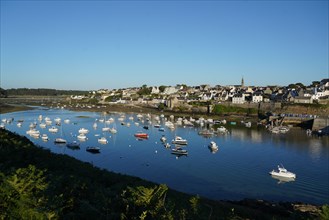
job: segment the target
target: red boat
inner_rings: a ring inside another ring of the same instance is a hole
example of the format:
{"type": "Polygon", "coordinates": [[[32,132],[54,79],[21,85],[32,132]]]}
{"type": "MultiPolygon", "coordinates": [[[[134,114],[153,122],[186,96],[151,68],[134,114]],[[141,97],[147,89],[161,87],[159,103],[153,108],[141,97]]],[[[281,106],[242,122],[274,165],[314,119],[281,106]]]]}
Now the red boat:
{"type": "Polygon", "coordinates": [[[147,133],[145,133],[139,132],[140,133],[136,133],[134,136],[138,138],[142,138],[147,139],[149,137],[147,133]]]}

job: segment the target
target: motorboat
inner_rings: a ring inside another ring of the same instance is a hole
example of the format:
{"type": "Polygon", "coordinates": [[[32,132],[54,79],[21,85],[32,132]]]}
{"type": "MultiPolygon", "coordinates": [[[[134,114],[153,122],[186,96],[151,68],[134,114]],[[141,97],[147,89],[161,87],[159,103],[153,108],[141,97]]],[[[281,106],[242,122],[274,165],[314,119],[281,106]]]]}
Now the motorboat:
{"type": "Polygon", "coordinates": [[[146,139],[150,136],[146,133],[140,132],[136,133],[133,135],[138,138],[142,138],[146,139]]]}
{"type": "Polygon", "coordinates": [[[210,136],[214,135],[214,132],[210,130],[202,130],[198,132],[199,135],[206,136],[210,136]]]}
{"type": "Polygon", "coordinates": [[[83,141],[87,139],[87,136],[85,134],[81,133],[76,137],[80,140],[84,140],[83,141]]]}
{"type": "Polygon", "coordinates": [[[71,149],[80,149],[80,143],[76,141],[74,141],[69,143],[66,145],[66,146],[71,149]]]}
{"type": "Polygon", "coordinates": [[[100,153],[100,147],[94,146],[90,146],[86,148],[86,152],[87,151],[91,153],[100,153]]]}
{"type": "Polygon", "coordinates": [[[100,137],[99,139],[98,137],[98,142],[102,144],[107,144],[108,142],[106,138],[104,137],[100,137]]]}
{"type": "Polygon", "coordinates": [[[183,145],[187,145],[188,144],[187,140],[180,137],[181,136],[176,136],[174,140],[172,140],[173,145],[174,144],[183,145]]]}
{"type": "Polygon", "coordinates": [[[296,178],[296,174],[291,172],[287,171],[288,170],[284,168],[282,164],[281,167],[279,164],[278,166],[278,170],[273,170],[270,172],[269,173],[270,175],[275,176],[289,178],[295,179],[296,178]]]}
{"type": "Polygon", "coordinates": [[[114,128],[110,128],[109,131],[110,132],[114,134],[118,133],[117,132],[116,128],[112,127],[114,128]]]}
{"type": "Polygon", "coordinates": [[[182,155],[187,155],[188,153],[188,151],[184,149],[180,148],[176,148],[172,149],[171,153],[173,154],[182,155]]]}
{"type": "Polygon", "coordinates": [[[54,133],[58,132],[58,128],[54,126],[53,126],[47,130],[50,130],[48,131],[54,133]]]}
{"type": "Polygon", "coordinates": [[[163,145],[167,148],[170,148],[172,146],[168,143],[166,143],[163,145]]]}
{"type": "Polygon", "coordinates": [[[159,139],[163,142],[167,142],[165,141],[167,140],[165,136],[163,136],[159,139]]]}
{"type": "Polygon", "coordinates": [[[56,138],[54,142],[56,144],[65,144],[67,141],[65,139],[61,138],[56,138]]]}
{"type": "Polygon", "coordinates": [[[104,127],[103,126],[102,131],[110,131],[110,128],[108,127],[104,127]]]}
{"type": "Polygon", "coordinates": [[[65,119],[64,122],[64,123],[69,124],[70,122],[70,120],[69,119],[65,119]]]}
{"type": "Polygon", "coordinates": [[[48,141],[49,139],[48,135],[47,134],[43,134],[41,137],[42,140],[44,141],[48,141]]]}
{"type": "Polygon", "coordinates": [[[78,132],[80,134],[86,134],[90,131],[88,129],[84,128],[80,128],[78,132]]]}
{"type": "Polygon", "coordinates": [[[211,152],[215,152],[218,151],[218,145],[213,141],[212,140],[208,146],[211,151],[211,152]]]}

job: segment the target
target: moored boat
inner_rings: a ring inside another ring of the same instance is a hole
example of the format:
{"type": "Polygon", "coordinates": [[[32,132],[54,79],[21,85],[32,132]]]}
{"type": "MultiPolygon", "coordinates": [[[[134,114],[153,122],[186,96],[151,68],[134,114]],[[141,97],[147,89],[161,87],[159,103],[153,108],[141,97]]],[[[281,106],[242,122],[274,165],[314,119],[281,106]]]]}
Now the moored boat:
{"type": "Polygon", "coordinates": [[[82,134],[86,134],[90,131],[88,129],[84,128],[80,128],[78,132],[78,133],[82,134]]]}
{"type": "Polygon", "coordinates": [[[56,138],[54,142],[56,144],[65,144],[67,141],[65,139],[61,138],[56,138]]]}
{"type": "Polygon", "coordinates": [[[182,155],[187,155],[188,153],[188,151],[184,149],[180,148],[176,148],[172,149],[171,153],[173,154],[182,155]]]}
{"type": "Polygon", "coordinates": [[[104,137],[100,137],[99,139],[98,137],[98,142],[102,144],[107,144],[108,142],[106,138],[104,137]]]}
{"type": "Polygon", "coordinates": [[[187,140],[182,138],[183,137],[177,136],[176,135],[175,139],[172,140],[173,145],[174,144],[183,145],[187,145],[188,144],[187,140]]]}
{"type": "Polygon", "coordinates": [[[91,153],[100,153],[100,147],[94,146],[90,146],[86,148],[86,152],[87,151],[91,153]]]}
{"type": "Polygon", "coordinates": [[[54,126],[53,126],[47,130],[50,130],[48,131],[54,133],[58,132],[58,128],[54,126]]]}
{"type": "Polygon", "coordinates": [[[150,136],[146,133],[140,132],[136,133],[133,135],[138,138],[142,138],[146,139],[150,136]]]}
{"type": "Polygon", "coordinates": [[[275,176],[288,178],[292,178],[294,179],[296,178],[296,174],[291,172],[287,171],[288,170],[284,168],[282,164],[281,167],[279,164],[278,166],[278,170],[273,170],[270,172],[269,173],[270,175],[275,176]]]}
{"type": "Polygon", "coordinates": [[[208,146],[211,151],[211,152],[215,152],[218,151],[218,145],[213,141],[212,140],[208,146]]]}
{"type": "Polygon", "coordinates": [[[68,148],[75,149],[80,149],[80,143],[76,141],[72,141],[74,142],[71,142],[66,145],[68,148]]]}
{"type": "Polygon", "coordinates": [[[42,140],[44,141],[48,141],[49,139],[48,135],[47,134],[43,134],[41,137],[42,140]]]}

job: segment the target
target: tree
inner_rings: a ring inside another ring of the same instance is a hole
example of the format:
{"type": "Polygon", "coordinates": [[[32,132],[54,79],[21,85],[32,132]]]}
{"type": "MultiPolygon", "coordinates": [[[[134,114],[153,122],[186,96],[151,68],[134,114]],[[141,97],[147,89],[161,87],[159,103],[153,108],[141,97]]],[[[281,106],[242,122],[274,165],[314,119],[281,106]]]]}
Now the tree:
{"type": "Polygon", "coordinates": [[[26,168],[20,168],[15,171],[12,175],[6,176],[2,173],[0,173],[1,180],[0,185],[0,209],[1,211],[0,218],[19,219],[42,219],[56,216],[54,212],[50,211],[49,207],[46,206],[47,201],[44,192],[48,185],[46,181],[44,176],[43,171],[36,169],[36,166],[30,165],[26,168]]]}
{"type": "Polygon", "coordinates": [[[142,186],[135,187],[135,188],[131,187],[127,187],[127,190],[123,192],[122,196],[126,204],[127,209],[125,215],[126,219],[135,219],[137,215],[141,219],[145,219],[148,215],[152,219],[173,219],[172,213],[165,208],[165,204],[166,194],[168,190],[167,186],[163,184],[149,188],[142,186]]]}
{"type": "Polygon", "coordinates": [[[165,88],[168,86],[161,85],[159,88],[159,90],[162,94],[165,90],[165,88]]]}
{"type": "Polygon", "coordinates": [[[150,87],[148,88],[146,84],[144,84],[137,93],[137,94],[142,95],[147,95],[151,94],[152,88],[150,87]]]}

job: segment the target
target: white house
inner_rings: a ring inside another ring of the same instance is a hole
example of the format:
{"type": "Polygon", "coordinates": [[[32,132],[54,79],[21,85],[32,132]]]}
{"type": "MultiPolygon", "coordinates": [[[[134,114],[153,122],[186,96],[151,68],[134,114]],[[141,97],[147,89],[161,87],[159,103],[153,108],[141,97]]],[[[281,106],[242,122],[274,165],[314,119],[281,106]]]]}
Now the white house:
{"type": "Polygon", "coordinates": [[[245,103],[245,98],[244,94],[238,93],[239,94],[235,94],[232,98],[232,103],[235,104],[241,104],[245,103]]]}
{"type": "Polygon", "coordinates": [[[252,102],[257,103],[264,101],[263,100],[263,95],[259,93],[258,94],[254,94],[252,97],[252,102]]]}
{"type": "Polygon", "coordinates": [[[152,87],[151,95],[152,94],[159,94],[160,92],[159,87],[154,86],[155,87],[152,87]]]}
{"type": "Polygon", "coordinates": [[[171,87],[166,87],[163,93],[164,94],[169,95],[174,94],[178,92],[178,89],[174,87],[170,86],[171,87]]]}

